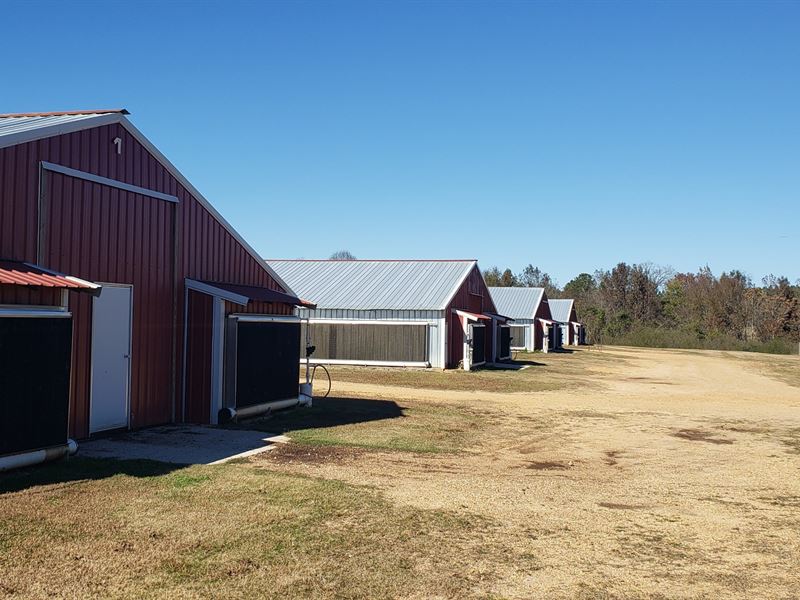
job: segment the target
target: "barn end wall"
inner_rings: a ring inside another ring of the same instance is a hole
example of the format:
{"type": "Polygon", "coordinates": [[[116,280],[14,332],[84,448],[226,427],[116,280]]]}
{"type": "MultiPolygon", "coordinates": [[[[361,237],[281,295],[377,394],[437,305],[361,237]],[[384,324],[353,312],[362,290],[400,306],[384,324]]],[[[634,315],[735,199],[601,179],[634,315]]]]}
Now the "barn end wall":
{"type": "MultiPolygon", "coordinates": [[[[134,285],[131,373],[131,426],[137,428],[172,421],[182,393],[184,278],[267,287],[285,292],[257,260],[122,124],[117,123],[0,148],[0,258],[26,261],[93,281],[134,285]],[[177,197],[177,204],[39,168],[45,161],[177,197]],[[114,138],[121,139],[121,154],[117,154],[114,138]]],[[[70,412],[72,437],[87,437],[91,357],[91,297],[70,292],[69,303],[74,315],[73,374],[70,412]]],[[[284,314],[287,308],[259,307],[284,314]]]]}
{"type": "MultiPolygon", "coordinates": [[[[489,292],[478,267],[474,266],[451,300],[445,312],[447,325],[447,353],[446,368],[457,368],[459,363],[463,358],[463,331],[459,317],[454,311],[459,310],[475,313],[497,312],[489,292]]],[[[486,334],[484,342],[484,356],[491,358],[492,352],[491,321],[486,321],[486,334]]]]}

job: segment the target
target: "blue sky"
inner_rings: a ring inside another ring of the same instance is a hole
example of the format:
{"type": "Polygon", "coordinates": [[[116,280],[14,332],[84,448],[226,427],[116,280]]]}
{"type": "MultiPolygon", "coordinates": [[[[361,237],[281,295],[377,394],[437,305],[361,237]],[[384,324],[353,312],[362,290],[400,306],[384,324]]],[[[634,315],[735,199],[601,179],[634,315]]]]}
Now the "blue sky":
{"type": "Polygon", "coordinates": [[[800,279],[800,2],[382,3],[228,3],[3,3],[4,27],[0,51],[5,58],[0,85],[0,112],[13,112],[112,107],[128,107],[132,119],[265,257],[326,257],[337,249],[348,249],[361,258],[479,258],[482,267],[538,265],[564,283],[579,272],[611,267],[618,261],[663,263],[683,272],[708,264],[716,272],[738,268],[758,279],[769,272],[800,279]]]}

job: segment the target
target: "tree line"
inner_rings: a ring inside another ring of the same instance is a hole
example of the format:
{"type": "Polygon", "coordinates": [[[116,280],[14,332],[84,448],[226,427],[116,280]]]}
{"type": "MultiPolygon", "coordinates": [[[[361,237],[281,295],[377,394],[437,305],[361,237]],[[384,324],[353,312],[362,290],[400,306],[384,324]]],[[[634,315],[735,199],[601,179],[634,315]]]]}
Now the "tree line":
{"type": "Polygon", "coordinates": [[[612,269],[580,274],[561,288],[555,280],[539,268],[529,265],[518,274],[492,266],[483,273],[488,286],[544,287],[549,298],[574,298],[580,321],[585,324],[589,339],[596,343],[662,347],[746,350],[782,353],[797,352],[800,341],[800,279],[792,285],[787,278],[769,275],[756,284],[746,275],[736,270],[716,275],[706,266],[695,273],[676,273],[671,268],[650,264],[629,264],[621,262],[612,269]]]}

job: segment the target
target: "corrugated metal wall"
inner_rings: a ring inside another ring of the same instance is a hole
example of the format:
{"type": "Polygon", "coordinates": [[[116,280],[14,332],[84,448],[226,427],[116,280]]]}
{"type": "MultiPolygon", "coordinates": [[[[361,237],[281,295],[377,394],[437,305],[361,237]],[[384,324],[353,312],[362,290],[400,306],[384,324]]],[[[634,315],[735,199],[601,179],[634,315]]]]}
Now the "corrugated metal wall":
{"type": "MultiPolygon", "coordinates": [[[[401,362],[407,363],[414,362],[421,363],[428,362],[427,324],[415,324],[401,325],[395,324],[385,325],[370,323],[361,324],[343,323],[310,323],[311,342],[316,348],[313,358],[321,361],[330,360],[401,362]]],[[[303,322],[301,339],[305,339],[307,325],[303,322]]],[[[305,356],[304,348],[300,348],[305,356]]]]}
{"type": "MultiPolygon", "coordinates": [[[[172,416],[173,381],[172,372],[176,341],[174,336],[163,336],[172,329],[175,321],[174,284],[174,225],[176,204],[49,172],[46,197],[41,206],[47,215],[43,226],[41,264],[53,269],[95,282],[132,284],[133,288],[133,308],[130,389],[130,422],[132,427],[168,422],[172,416]]],[[[76,326],[86,332],[87,340],[81,339],[73,358],[73,370],[87,374],[75,379],[73,407],[76,428],[89,415],[91,354],[89,350],[91,301],[76,305],[76,326]]],[[[75,435],[81,437],[87,433],[76,429],[75,435]]]]}
{"type": "Polygon", "coordinates": [[[445,362],[442,351],[442,336],[446,333],[441,330],[444,319],[445,311],[427,310],[367,310],[363,311],[339,309],[297,309],[296,314],[302,318],[321,319],[354,320],[421,321],[428,325],[428,360],[433,368],[445,368],[445,362]]]}
{"type": "Polygon", "coordinates": [[[211,394],[212,348],[212,321],[214,300],[211,296],[191,290],[189,290],[187,299],[188,315],[186,370],[186,390],[185,394],[186,408],[186,418],[188,422],[205,423],[209,422],[211,394]]]}
{"type": "Polygon", "coordinates": [[[22,286],[8,285],[0,285],[0,304],[38,305],[41,306],[60,306],[61,302],[61,295],[60,290],[47,289],[43,288],[30,288],[22,286]]]}
{"type": "MultiPolygon", "coordinates": [[[[184,277],[282,289],[247,250],[120,124],[113,124],[0,149],[0,254],[2,258],[28,261],[92,280],[134,284],[134,348],[132,358],[131,404],[134,428],[168,422],[182,393],[183,289],[184,277]],[[179,197],[180,202],[175,204],[49,172],[45,173],[47,192],[43,201],[43,255],[38,257],[39,235],[39,161],[47,161],[179,197]],[[122,153],[117,155],[113,139],[122,138],[122,153]]],[[[70,306],[75,315],[73,393],[71,400],[71,435],[80,438],[88,435],[91,297],[70,293],[70,306]]],[[[279,307],[276,312],[291,313],[291,307],[279,307]]]]}

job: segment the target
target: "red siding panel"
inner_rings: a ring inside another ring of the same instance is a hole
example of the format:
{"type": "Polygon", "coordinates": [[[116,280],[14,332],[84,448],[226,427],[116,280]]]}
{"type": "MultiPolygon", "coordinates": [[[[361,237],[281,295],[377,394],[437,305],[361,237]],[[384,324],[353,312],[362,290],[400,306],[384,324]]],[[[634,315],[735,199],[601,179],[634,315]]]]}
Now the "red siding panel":
{"type": "Polygon", "coordinates": [[[186,421],[194,423],[208,423],[211,397],[212,345],[212,326],[213,306],[214,302],[212,297],[195,291],[189,291],[188,298],[188,320],[187,343],[186,376],[187,385],[186,390],[186,421]]]}
{"type": "Polygon", "coordinates": [[[15,285],[0,285],[0,304],[17,305],[46,306],[61,306],[61,290],[50,288],[39,288],[23,287],[15,285]]]}
{"type": "Polygon", "coordinates": [[[544,341],[544,331],[542,325],[537,319],[545,319],[550,320],[552,317],[549,306],[549,300],[545,292],[535,314],[534,329],[534,349],[542,349],[544,341]]]}
{"type": "MultiPolygon", "coordinates": [[[[448,332],[447,336],[447,351],[446,368],[456,368],[463,357],[463,332],[459,318],[453,311],[460,310],[476,313],[496,312],[495,306],[478,268],[476,266],[463,283],[452,299],[446,310],[446,316],[448,332]],[[471,293],[470,289],[479,291],[479,294],[471,293]]],[[[491,356],[492,337],[491,332],[491,321],[486,321],[485,354],[488,360],[491,356]]]]}
{"type": "MultiPolygon", "coordinates": [[[[113,124],[0,149],[0,258],[29,261],[93,281],[127,283],[134,285],[134,321],[131,390],[132,426],[140,427],[169,422],[182,395],[184,279],[189,278],[268,287],[283,291],[260,264],[121,124],[113,124]],[[47,161],[179,197],[177,204],[50,172],[44,176],[46,193],[41,216],[38,211],[40,161],[47,161]],[[122,138],[122,155],[118,155],[112,140],[122,138]],[[46,236],[39,240],[40,220],[46,236]]],[[[88,435],[88,423],[91,352],[91,297],[70,293],[70,307],[74,315],[71,435],[80,438],[88,435]]],[[[245,311],[291,314],[291,306],[248,306],[245,311]]]]}

